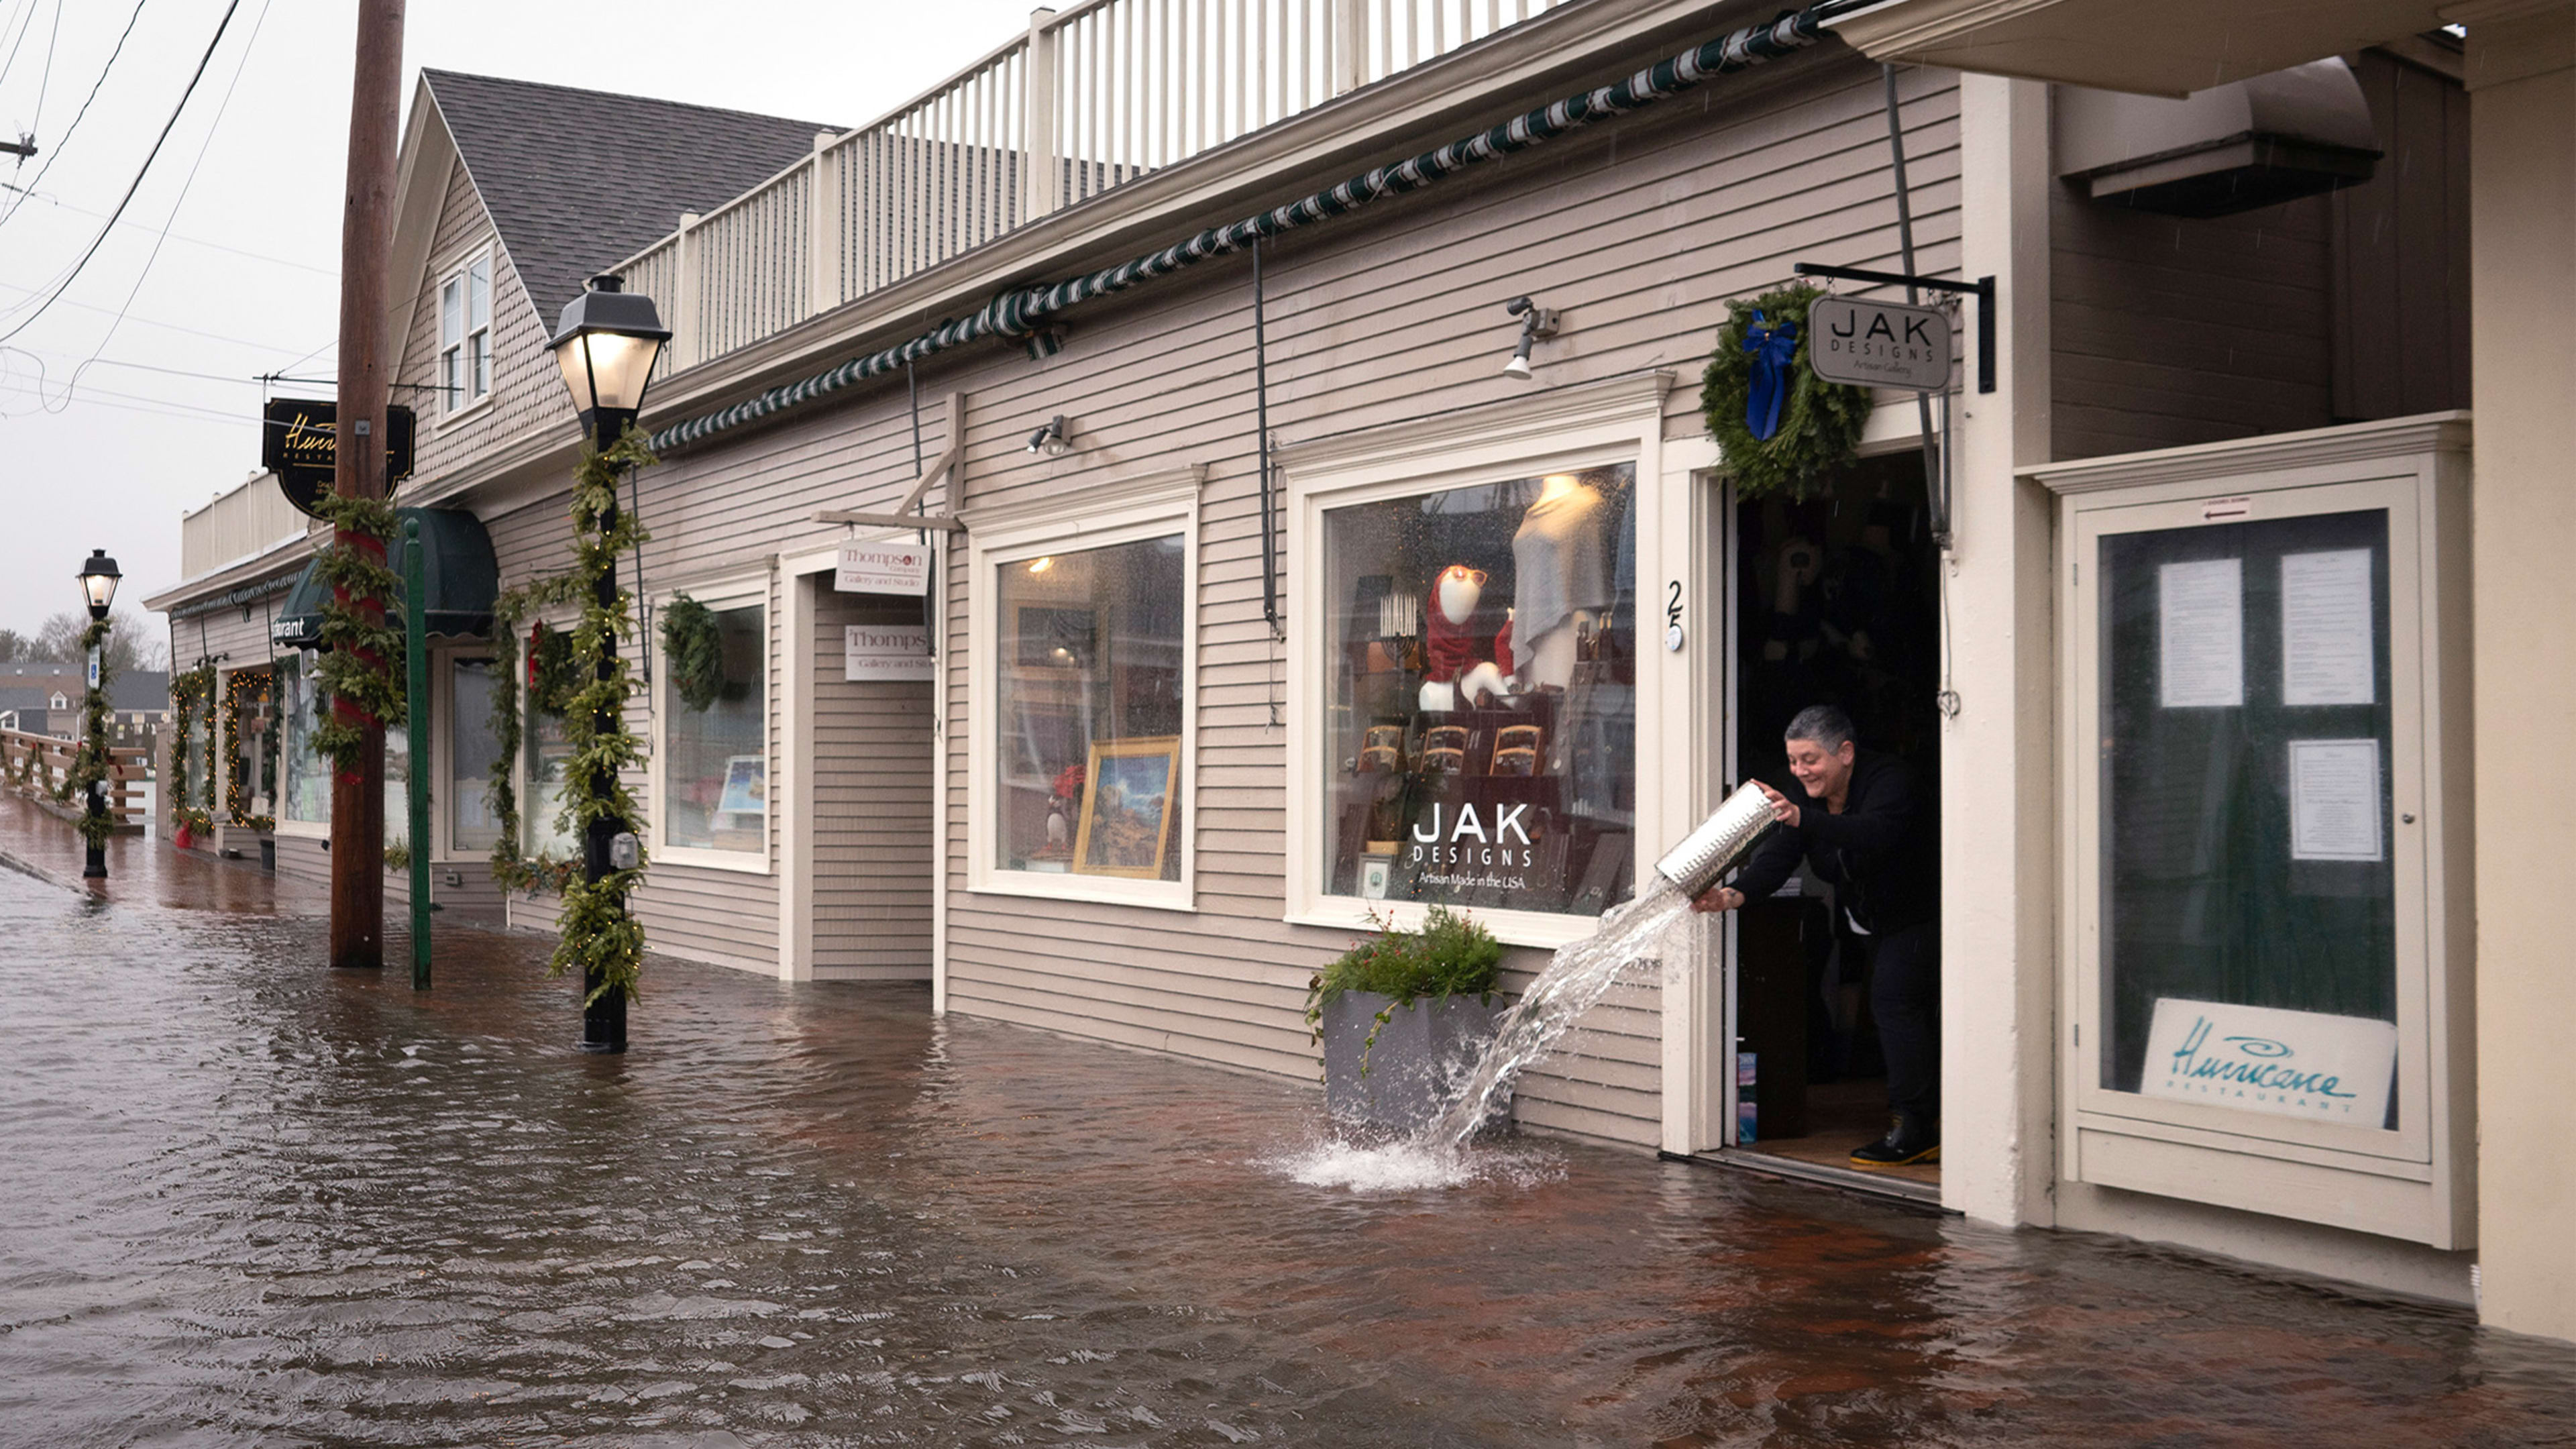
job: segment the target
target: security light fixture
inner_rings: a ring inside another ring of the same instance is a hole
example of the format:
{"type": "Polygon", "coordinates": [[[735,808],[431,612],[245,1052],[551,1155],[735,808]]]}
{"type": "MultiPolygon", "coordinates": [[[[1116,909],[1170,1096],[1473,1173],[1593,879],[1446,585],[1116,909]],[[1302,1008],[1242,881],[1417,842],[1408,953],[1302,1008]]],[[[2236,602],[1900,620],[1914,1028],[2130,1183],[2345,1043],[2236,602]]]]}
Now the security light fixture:
{"type": "Polygon", "coordinates": [[[101,549],[95,549],[76,576],[82,585],[91,618],[95,621],[104,621],[108,616],[121,574],[115,561],[101,549]]]}
{"type": "Polygon", "coordinates": [[[1068,448],[1065,416],[1060,414],[1054,416],[1043,426],[1032,434],[1027,445],[1027,452],[1052,457],[1061,456],[1068,448]]]}
{"type": "Polygon", "coordinates": [[[1506,303],[1506,313],[1521,319],[1521,332],[1514,352],[1503,369],[1506,376],[1525,381],[1532,376],[1531,355],[1534,340],[1554,336],[1558,330],[1558,313],[1554,310],[1536,306],[1529,297],[1523,296],[1506,303]]]}
{"type": "Polygon", "coordinates": [[[605,274],[592,277],[586,290],[562,310],[558,332],[551,343],[585,429],[603,449],[614,442],[638,415],[661,349],[670,337],[650,296],[624,293],[620,277],[605,274]]]}

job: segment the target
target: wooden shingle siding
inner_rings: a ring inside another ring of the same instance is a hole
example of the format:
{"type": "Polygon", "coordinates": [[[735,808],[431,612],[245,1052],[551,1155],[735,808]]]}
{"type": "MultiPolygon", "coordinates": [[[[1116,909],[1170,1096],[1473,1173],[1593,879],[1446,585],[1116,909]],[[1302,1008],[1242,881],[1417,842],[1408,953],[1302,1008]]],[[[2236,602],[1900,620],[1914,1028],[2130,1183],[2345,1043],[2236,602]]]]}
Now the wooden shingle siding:
{"type": "Polygon", "coordinates": [[[394,399],[415,408],[419,419],[414,480],[422,485],[436,481],[483,452],[535,426],[558,422],[569,432],[575,415],[548,343],[553,318],[539,318],[460,161],[452,168],[428,262],[417,281],[419,293],[403,345],[398,381],[411,385],[397,390],[394,399]],[[490,400],[447,417],[442,396],[433,390],[439,380],[439,290],[446,277],[486,245],[492,249],[493,385],[490,400]]]}
{"type": "MultiPolygon", "coordinates": [[[[927,937],[925,889],[933,770],[944,772],[947,1005],[961,1012],[1312,1081],[1318,1064],[1302,1015],[1309,977],[1351,941],[1347,931],[1283,923],[1285,810],[1319,807],[1286,798],[1284,731],[1271,722],[1288,667],[1262,616],[1248,266],[1235,258],[1069,316],[1065,351],[1040,363],[1002,346],[972,346],[921,367],[924,451],[945,447],[949,392],[968,398],[962,481],[931,490],[931,511],[1048,499],[1068,489],[1204,467],[1195,583],[1197,791],[1184,816],[1195,852],[1194,911],[971,893],[966,874],[968,600],[964,544],[952,539],[941,570],[943,684],[854,686],[840,681],[839,626],[861,605],[815,580],[815,638],[785,642],[778,588],[772,587],[773,652],[804,646],[816,685],[816,974],[839,974],[853,920],[876,955],[927,937]],[[1074,447],[1054,460],[1025,452],[1029,430],[1063,413],[1074,447]],[[936,754],[913,710],[940,713],[936,754]]],[[[1879,69],[1820,51],[1766,72],[1746,96],[1677,105],[1575,136],[1372,214],[1302,235],[1266,256],[1271,427],[1284,443],[1531,394],[1499,373],[1515,333],[1500,304],[1523,293],[1563,312],[1565,331],[1538,349],[1537,389],[1668,369],[1682,376],[1666,409],[1667,436],[1697,437],[1696,377],[1730,297],[1785,282],[1795,260],[1892,267],[1898,252],[1879,69]]],[[[672,459],[639,479],[649,589],[724,580],[839,541],[844,529],[810,522],[816,508],[890,509],[915,476],[912,422],[902,379],[884,380],[672,459]]],[[[1661,995],[1650,970],[1593,1011],[1562,1053],[1522,1082],[1522,1121],[1642,1145],[1658,1140],[1661,995]]],[[[776,970],[775,879],[656,865],[637,901],[652,949],[776,970]]],[[[1955,80],[1943,72],[1901,74],[1920,267],[1956,271],[1959,198],[1955,80]]],[[[506,583],[560,568],[568,538],[561,496],[489,521],[506,583]]],[[[1542,951],[1511,949],[1504,981],[1516,992],[1546,963],[1542,951]]],[[[1318,602],[1284,598],[1289,629],[1307,627],[1318,602]]],[[[785,697],[773,667],[773,747],[783,743],[785,697]]],[[[548,923],[551,902],[519,902],[514,921],[548,923]]],[[[1283,535],[1282,579],[1307,539],[1283,535]]]]}

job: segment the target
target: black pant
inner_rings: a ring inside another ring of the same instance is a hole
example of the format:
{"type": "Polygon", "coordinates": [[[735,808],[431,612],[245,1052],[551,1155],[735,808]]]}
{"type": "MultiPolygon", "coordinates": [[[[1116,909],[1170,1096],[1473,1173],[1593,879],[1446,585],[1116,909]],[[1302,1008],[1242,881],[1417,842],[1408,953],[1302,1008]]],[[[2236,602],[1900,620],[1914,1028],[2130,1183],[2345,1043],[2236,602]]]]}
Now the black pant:
{"type": "Polygon", "coordinates": [[[1938,921],[1928,921],[1882,935],[1845,937],[1847,949],[1856,946],[1870,959],[1870,1000],[1887,1069],[1890,1111],[1936,1119],[1939,1113],[1940,1003],[1938,921]]]}

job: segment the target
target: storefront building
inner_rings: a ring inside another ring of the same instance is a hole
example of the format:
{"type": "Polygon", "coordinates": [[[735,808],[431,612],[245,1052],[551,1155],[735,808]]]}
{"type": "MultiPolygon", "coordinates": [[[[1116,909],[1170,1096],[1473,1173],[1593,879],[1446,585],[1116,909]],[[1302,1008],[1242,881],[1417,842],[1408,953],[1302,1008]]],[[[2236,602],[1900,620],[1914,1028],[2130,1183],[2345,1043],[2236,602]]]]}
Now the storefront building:
{"type": "MultiPolygon", "coordinates": [[[[2481,668],[2469,618],[2560,607],[2555,573],[2490,554],[2491,499],[2544,536],[2558,506],[2496,469],[2495,428],[2545,429],[2530,363],[2489,362],[2489,271],[2540,264],[2460,219],[2491,198],[2486,100],[2557,81],[2480,82],[2480,50],[2406,6],[2317,7],[2353,33],[2265,33],[2262,65],[2184,84],[1978,36],[1990,9],[1908,0],[1802,33],[1742,7],[1585,0],[1400,45],[1281,47],[1277,83],[1164,120],[1095,64],[1128,36],[1108,1],[1065,11],[885,122],[846,133],[726,117],[755,174],[590,255],[538,203],[569,182],[478,155],[475,126],[523,122],[549,89],[433,74],[407,138],[402,285],[420,284],[399,379],[489,394],[426,425],[415,502],[480,520],[506,592],[566,565],[573,423],[541,335],[584,272],[618,271],[677,332],[645,417],[664,459],[635,479],[652,682],[633,707],[651,875],[634,902],[653,949],[801,980],[927,981],[939,1008],[1308,1080],[1307,978],[1358,934],[1450,904],[1493,926],[1513,990],[1641,885],[1652,861],[1743,778],[1778,775],[1778,729],[1804,703],[1838,702],[1937,799],[1943,910],[1944,1162],[1873,1182],[1992,1222],[2105,1229],[2462,1302],[2513,1328],[2576,1335],[2564,1265],[2538,1226],[2572,1202],[2519,1103],[2496,1107],[2480,1076],[2561,988],[2492,963],[2544,886],[2493,899],[2542,828],[2482,767],[2503,720],[2564,712],[2547,670],[2481,668]],[[1994,282],[1991,353],[1963,309],[1945,471],[1927,476],[1913,397],[1881,392],[1856,459],[1796,498],[1738,496],[1700,410],[1700,373],[1731,299],[1778,288],[1799,262],[1895,270],[1994,282]],[[439,292],[452,273],[492,293],[484,337],[439,292]],[[1654,67],[1750,24],[1721,64],[1654,67]],[[2201,86],[2193,114],[2131,104],[2201,86]]],[[[1726,919],[1695,919],[1520,1086],[1523,1126],[1840,1182],[1842,1153],[1873,1132],[1874,1043],[1824,897],[1802,886],[1726,919]]],[[[560,859],[561,735],[530,688],[509,770],[526,858],[560,859]]],[[[552,898],[519,890],[509,921],[546,929],[552,898]]]]}

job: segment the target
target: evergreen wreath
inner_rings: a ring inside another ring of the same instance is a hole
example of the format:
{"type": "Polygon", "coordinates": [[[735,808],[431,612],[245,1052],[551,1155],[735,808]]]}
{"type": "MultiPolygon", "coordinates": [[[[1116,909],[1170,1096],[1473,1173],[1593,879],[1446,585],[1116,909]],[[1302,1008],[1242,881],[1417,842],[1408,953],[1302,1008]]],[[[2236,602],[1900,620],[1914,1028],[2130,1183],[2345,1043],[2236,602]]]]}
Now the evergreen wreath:
{"type": "Polygon", "coordinates": [[[387,623],[399,594],[400,579],[385,563],[386,547],[395,529],[395,509],[385,500],[322,494],[313,510],[340,531],[360,536],[357,544],[332,543],[319,551],[322,579],[333,587],[323,603],[314,749],[343,771],[356,769],[365,734],[362,724],[337,712],[336,703],[344,701],[380,727],[406,718],[404,636],[398,623],[387,623]]]}
{"type": "Polygon", "coordinates": [[[723,694],[726,683],[721,636],[713,610],[683,592],[662,609],[661,630],[666,669],[675,695],[691,711],[704,712],[723,694]]]}
{"type": "Polygon", "coordinates": [[[580,685],[573,672],[573,642],[571,634],[563,630],[549,629],[540,621],[531,634],[531,692],[536,707],[550,716],[560,718],[565,714],[568,701],[580,685]]]}
{"type": "Polygon", "coordinates": [[[1781,493],[1798,500],[1815,491],[1823,476],[1850,463],[1873,406],[1867,388],[1819,380],[1807,366],[1809,308],[1824,290],[1810,285],[1794,284],[1750,298],[1729,301],[1729,315],[1704,373],[1701,405],[1711,438],[1720,446],[1722,464],[1733,477],[1739,497],[1749,498],[1781,493]],[[1798,329],[1797,351],[1791,363],[1791,389],[1773,437],[1756,439],[1746,419],[1754,378],[1754,358],[1744,347],[1751,328],[1794,323],[1798,329]]]}

